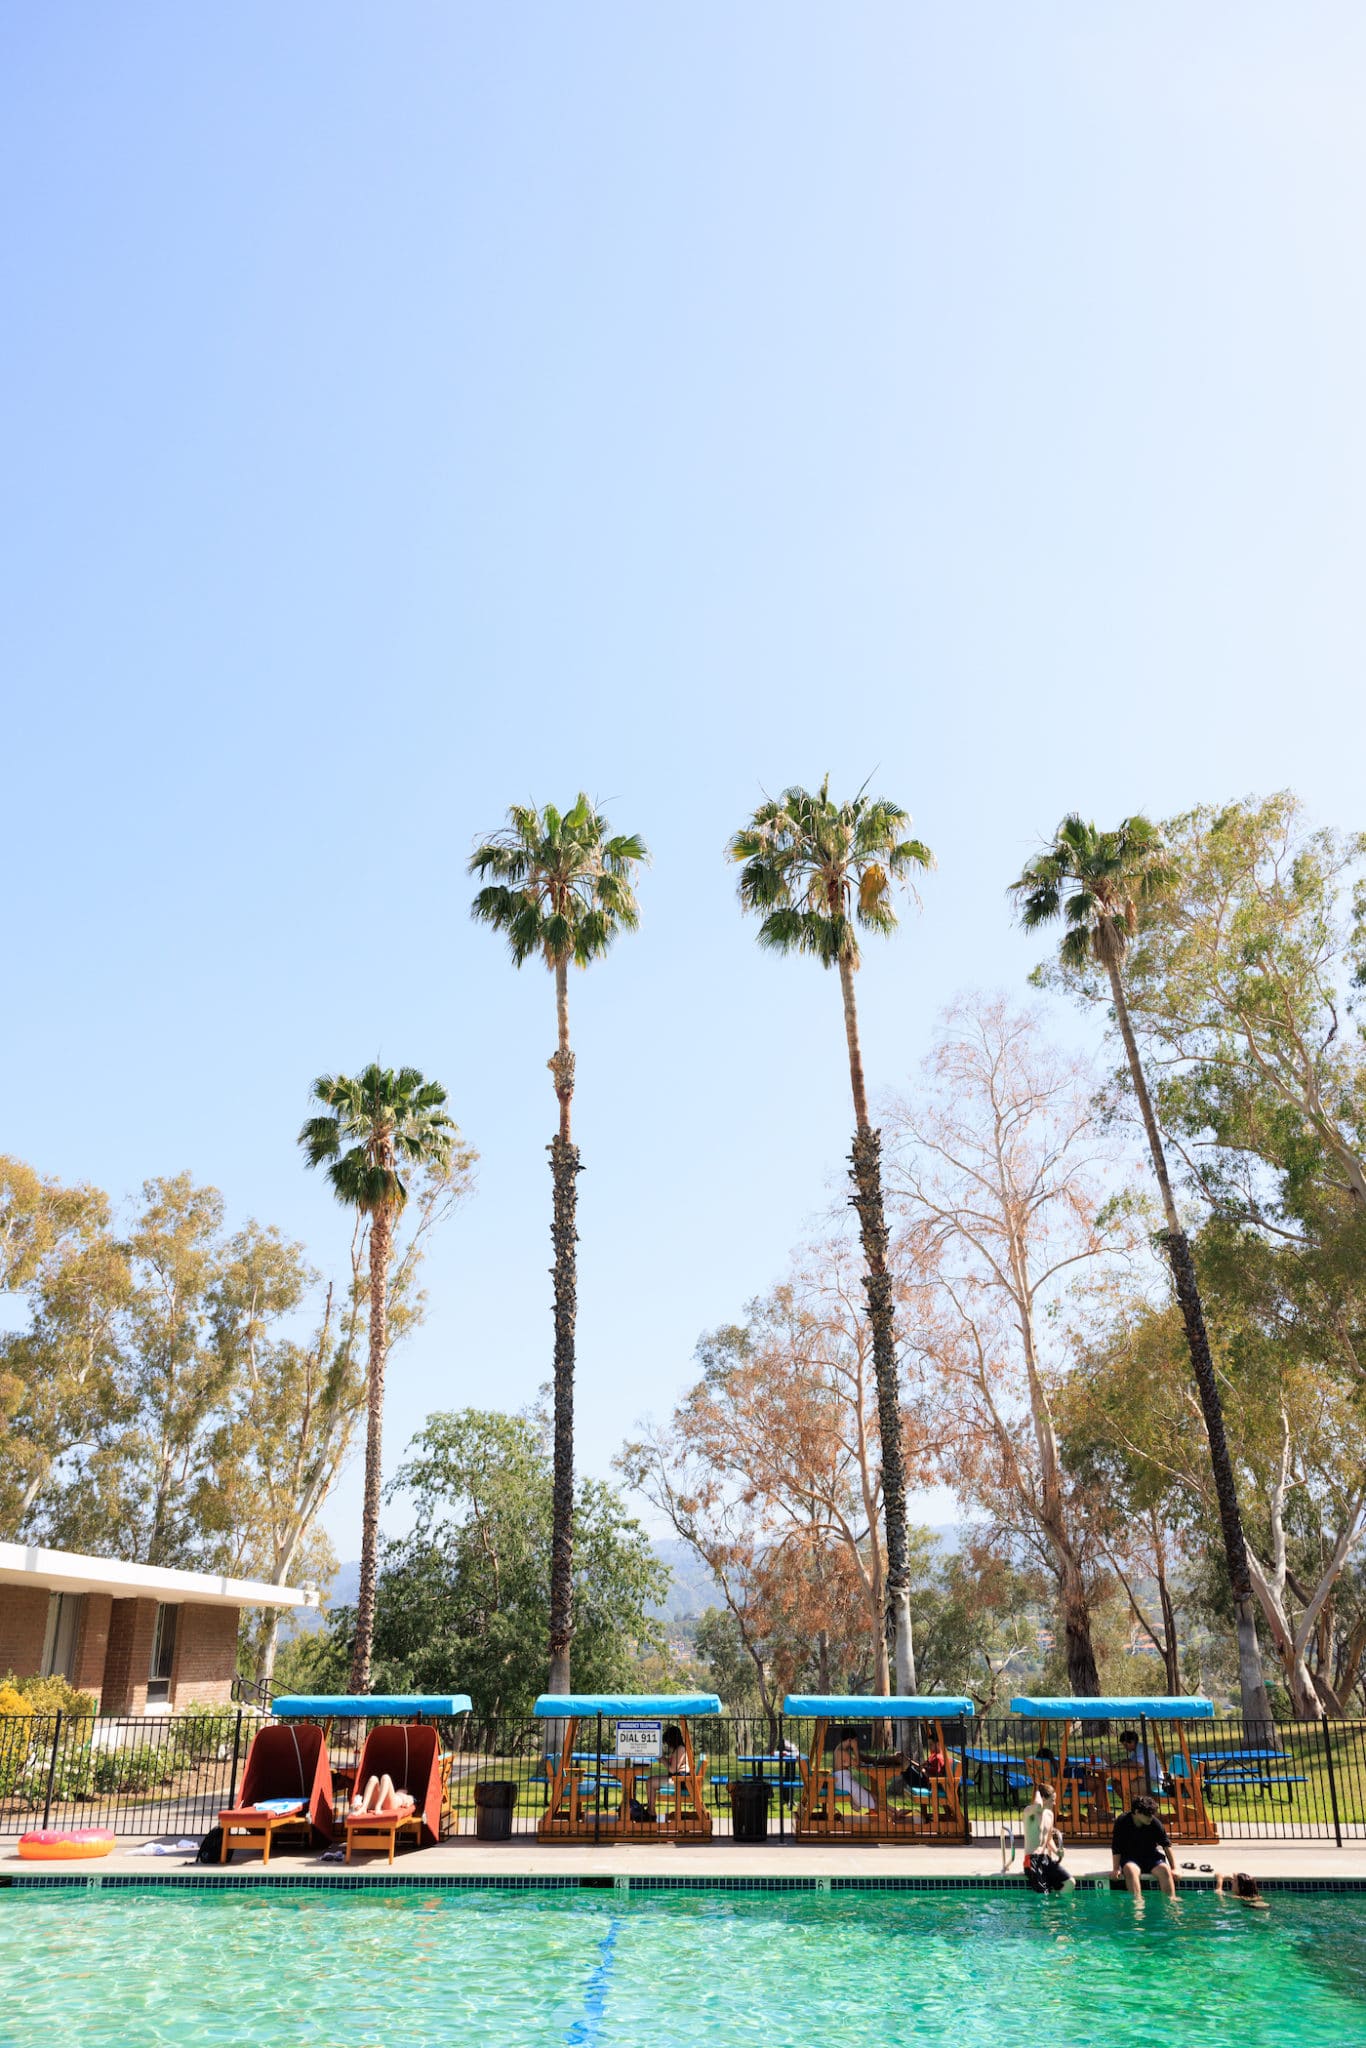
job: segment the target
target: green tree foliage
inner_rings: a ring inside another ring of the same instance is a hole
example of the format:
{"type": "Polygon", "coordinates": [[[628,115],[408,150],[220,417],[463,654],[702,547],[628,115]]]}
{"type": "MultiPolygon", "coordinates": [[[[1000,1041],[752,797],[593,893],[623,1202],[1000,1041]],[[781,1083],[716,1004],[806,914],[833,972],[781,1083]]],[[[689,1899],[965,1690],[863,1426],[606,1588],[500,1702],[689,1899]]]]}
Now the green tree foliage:
{"type": "Polygon", "coordinates": [[[413,1068],[386,1069],[373,1062],[355,1077],[326,1074],[314,1081],[312,1095],[324,1112],[305,1121],[298,1140],[309,1168],[323,1168],[336,1198],[368,1226],[369,1340],[367,1367],[367,1419],[360,1578],[351,1682],[353,1692],[369,1691],[382,1485],[382,1437],[385,1369],[389,1347],[387,1324],[396,1223],[409,1200],[406,1174],[423,1173],[445,1179],[468,1172],[473,1156],[460,1148],[458,1129],[445,1110],[446,1092],[413,1068]]]}
{"type": "MultiPolygon", "coordinates": [[[[1247,1562],[1265,1630],[1280,1663],[1286,1696],[1297,1715],[1339,1710],[1360,1669],[1361,1645],[1352,1645],[1358,1607],[1347,1568],[1366,1521],[1366,1470],[1359,1381],[1342,1369],[1332,1330],[1314,1326],[1281,1281],[1294,1260],[1255,1230],[1214,1220],[1195,1243],[1245,1521],[1247,1562]]],[[[1068,1462],[1132,1520],[1154,1521],[1194,1558],[1207,1551],[1219,1522],[1200,1409],[1183,1366],[1182,1330],[1174,1309],[1134,1296],[1106,1307],[1067,1386],[1064,1437],[1068,1462]]],[[[1228,1612],[1228,1578],[1221,1572],[1206,1575],[1205,1612],[1228,1612]]]]}
{"type": "Polygon", "coordinates": [[[64,1188],[16,1160],[0,1157],[0,1255],[3,1290],[24,1302],[27,1324],[0,1338],[0,1528],[11,1541],[61,1520],[62,1475],[74,1465],[88,1468],[100,1458],[116,1432],[130,1428],[136,1406],[123,1326],[135,1291],[128,1255],[112,1231],[109,1198],[91,1187],[64,1188]]]}
{"type": "Polygon", "coordinates": [[[1174,879],[1146,918],[1125,965],[1126,990],[1136,1029],[1152,1048],[1158,1106],[1166,1126],[1183,1139],[1183,1155],[1199,1188],[1223,1213],[1240,1213],[1270,1229],[1287,1225],[1309,1236],[1336,1236],[1348,1219],[1360,1226],[1353,1256],[1366,1247],[1366,1042],[1351,1017],[1361,984],[1366,908],[1366,837],[1313,829],[1293,793],[1193,810],[1167,825],[1174,879]]]}
{"type": "Polygon", "coordinates": [[[808,954],[839,973],[855,1119],[851,1171],[866,1267],[864,1286],[872,1334],[882,1445],[888,1634],[892,1638],[895,1690],[913,1694],[916,1684],[911,1616],[904,1464],[901,1447],[892,1278],[888,1266],[880,1133],[871,1127],[860,1044],[854,976],[860,964],[859,931],[888,935],[897,928],[894,887],[934,864],[928,847],[907,835],[909,815],[896,803],[861,792],[841,805],[830,798],[828,775],[815,795],[798,785],[765,802],[729,843],[729,857],[741,866],[739,897],[743,909],[760,917],[759,943],[778,952],[808,954]]]}
{"type": "MultiPolygon", "coordinates": [[[[542,1685],[549,1609],[553,1471],[545,1430],[535,1418],[469,1409],[430,1416],[391,1486],[409,1496],[416,1518],[410,1534],[383,1546],[373,1659],[377,1684],[399,1690],[467,1690],[481,1719],[527,1714],[542,1685]]],[[[640,1653],[662,1654],[664,1634],[649,1611],[667,1592],[668,1575],[639,1523],[629,1516],[619,1495],[600,1481],[579,1481],[573,1615],[577,1682],[580,1690],[610,1689],[627,1683],[640,1653]]],[[[332,1618],[332,1634],[348,1637],[354,1620],[344,1609],[332,1618]]]]}
{"type": "Polygon", "coordinates": [[[1143,914],[1175,886],[1176,868],[1160,831],[1141,815],[1127,817],[1114,831],[1101,831],[1074,813],[1064,818],[1051,845],[1029,863],[1011,889],[1026,930],[1062,922],[1066,928],[1059,949],[1059,967],[1088,995],[1092,967],[1100,970],[1108,986],[1114,1022],[1123,1044],[1129,1081],[1139,1108],[1162,1204],[1165,1227],[1162,1240],[1182,1314],[1191,1366],[1202,1410],[1237,1631],[1243,1716],[1248,1724],[1265,1724],[1270,1718],[1257,1635],[1255,1603],[1246,1554],[1240,1504],[1195,1265],[1175,1201],[1163,1139],[1131,1020],[1125,976],[1131,942],[1139,931],[1143,914]]]}
{"type": "Polygon", "coordinates": [[[584,969],[607,952],[619,934],[639,925],[634,877],[650,855],[638,835],[612,835],[607,820],[581,792],[571,810],[511,806],[506,827],[475,848],[468,869],[483,882],[472,904],[472,916],[505,936],[515,966],[539,957],[554,976],[558,1047],[549,1062],[559,1108],[559,1128],[550,1146],[553,1190],[554,1304],[554,1510],[548,1652],[550,1692],[570,1691],[574,1563],[574,1386],[577,1302],[576,1205],[580,1156],[571,1136],[575,1062],[569,1036],[568,967],[584,969]]]}
{"type": "MultiPolygon", "coordinates": [[[[299,1245],[251,1222],[231,1235],[223,1229],[221,1197],[183,1175],[146,1183],[141,1204],[124,1224],[98,1189],[61,1189],[15,1161],[0,1163],[0,1226],[11,1290],[26,1311],[23,1326],[0,1337],[0,1534],[142,1562],[213,1569],[280,1583],[328,1576],[336,1564],[317,1522],[348,1450],[364,1395],[363,1340],[369,1293],[365,1226],[357,1230],[345,1283],[323,1289],[299,1245]]],[[[458,1184],[421,1177],[392,1258],[385,1330],[390,1346],[421,1319],[424,1303],[417,1283],[427,1235],[448,1209],[458,1184]]],[[[268,1676],[275,1629],[252,1617],[252,1668],[268,1676]]]]}

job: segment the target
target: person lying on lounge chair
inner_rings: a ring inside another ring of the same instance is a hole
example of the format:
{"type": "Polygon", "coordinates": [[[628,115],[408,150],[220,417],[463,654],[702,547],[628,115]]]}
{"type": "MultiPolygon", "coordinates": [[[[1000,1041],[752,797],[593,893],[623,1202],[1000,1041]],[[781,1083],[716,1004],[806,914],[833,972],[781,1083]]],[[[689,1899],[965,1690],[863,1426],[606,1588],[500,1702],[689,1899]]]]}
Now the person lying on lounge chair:
{"type": "Polygon", "coordinates": [[[353,1798],[350,1810],[353,1815],[367,1813],[382,1816],[411,1813],[416,1805],[413,1796],[405,1791],[396,1791],[391,1777],[386,1773],[381,1778],[371,1777],[364,1790],[353,1798]]]}

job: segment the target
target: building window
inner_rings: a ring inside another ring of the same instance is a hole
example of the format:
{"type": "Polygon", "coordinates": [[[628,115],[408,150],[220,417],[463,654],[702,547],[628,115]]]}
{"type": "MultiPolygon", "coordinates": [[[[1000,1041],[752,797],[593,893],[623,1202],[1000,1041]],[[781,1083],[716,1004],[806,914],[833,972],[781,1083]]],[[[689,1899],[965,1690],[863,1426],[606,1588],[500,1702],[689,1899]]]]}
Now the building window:
{"type": "Polygon", "coordinates": [[[157,1612],[147,1695],[148,1703],[168,1702],[174,1662],[178,1609],[177,1605],[159,1604],[157,1612]]]}
{"type": "Polygon", "coordinates": [[[40,1675],[47,1676],[57,1675],[70,1680],[74,1671],[84,1595],[50,1593],[40,1675]]]}

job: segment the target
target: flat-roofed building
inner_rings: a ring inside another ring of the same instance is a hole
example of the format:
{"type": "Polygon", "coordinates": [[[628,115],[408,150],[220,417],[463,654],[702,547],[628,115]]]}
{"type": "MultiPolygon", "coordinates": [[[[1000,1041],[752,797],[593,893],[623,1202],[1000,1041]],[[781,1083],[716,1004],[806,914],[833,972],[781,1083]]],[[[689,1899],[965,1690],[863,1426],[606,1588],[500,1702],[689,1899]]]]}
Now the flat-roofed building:
{"type": "Polygon", "coordinates": [[[96,1693],[103,1716],[133,1716],[196,1704],[226,1705],[230,1698],[241,1609],[255,1607],[298,1608],[317,1604],[317,1592],[197,1572],[153,1567],[11,1543],[0,1543],[0,1677],[60,1674],[81,1690],[96,1693]]]}

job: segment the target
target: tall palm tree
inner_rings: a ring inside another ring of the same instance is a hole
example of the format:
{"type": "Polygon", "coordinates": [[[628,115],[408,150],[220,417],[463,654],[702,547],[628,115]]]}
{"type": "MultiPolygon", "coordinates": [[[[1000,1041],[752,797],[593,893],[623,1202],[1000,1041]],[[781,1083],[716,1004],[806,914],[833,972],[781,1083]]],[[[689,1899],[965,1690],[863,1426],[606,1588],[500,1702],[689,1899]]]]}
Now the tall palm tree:
{"type": "Polygon", "coordinates": [[[621,930],[634,930],[640,922],[633,879],[650,855],[638,835],[612,835],[607,820],[582,792],[564,815],[553,807],[511,806],[507,826],[476,847],[468,870],[484,882],[472,902],[472,916],[504,935],[517,968],[538,955],[555,977],[557,1048],[549,1063],[559,1107],[559,1129],[550,1146],[553,1187],[554,1376],[553,1519],[550,1595],[549,1692],[569,1692],[573,1617],[573,1418],[576,1306],[576,1178],[582,1165],[570,1131],[576,1061],[569,1040],[568,970],[571,963],[582,969],[605,954],[621,930]]]}
{"type": "Polygon", "coordinates": [[[1074,813],[1063,819],[1053,840],[1011,886],[1022,925],[1031,930],[1061,919],[1068,925],[1059,949],[1063,966],[1080,971],[1093,961],[1104,969],[1161,1197],[1165,1223],[1164,1240],[1205,1423],[1236,1620],[1243,1716],[1247,1723],[1269,1723],[1271,1716],[1256,1630],[1256,1611],[1234,1473],[1193,1258],[1176,1206],[1160,1132],[1134,1034],[1122,975],[1129,943],[1138,929],[1141,907],[1161,895],[1176,880],[1176,870],[1160,830],[1141,814],[1123,820],[1116,831],[1103,832],[1074,813]]]}
{"type": "Polygon", "coordinates": [[[892,1279],[887,1267],[887,1239],[880,1160],[881,1133],[870,1125],[859,1035],[854,976],[860,964],[858,928],[888,936],[897,927],[892,886],[934,863],[926,845],[905,836],[910,816],[895,804],[860,793],[842,805],[830,799],[828,775],[815,796],[798,785],[762,805],[729,843],[729,858],[743,864],[738,888],[742,907],[761,916],[759,943],[781,952],[807,953],[839,971],[855,1122],[850,1168],[866,1266],[864,1282],[872,1334],[882,1460],[889,1635],[892,1639],[895,1692],[905,1696],[915,1690],[904,1469],[895,1346],[892,1279]]]}
{"type": "Polygon", "coordinates": [[[366,1448],[361,1566],[350,1682],[353,1693],[369,1691],[376,1597],[378,1535],[382,1480],[383,1387],[387,1345],[388,1284],[395,1223],[408,1198],[401,1168],[446,1170],[457,1128],[445,1111],[446,1091],[412,1067],[394,1071],[372,1063],[357,1076],[323,1075],[313,1082],[311,1094],[326,1112],[306,1120],[297,1138],[310,1168],[324,1167],[336,1198],[368,1219],[369,1339],[366,1448]]]}

